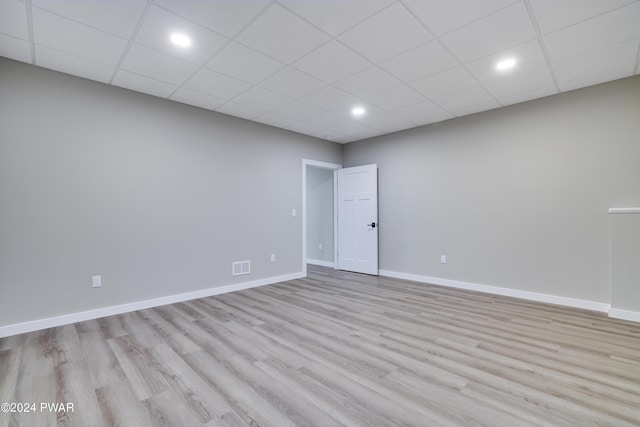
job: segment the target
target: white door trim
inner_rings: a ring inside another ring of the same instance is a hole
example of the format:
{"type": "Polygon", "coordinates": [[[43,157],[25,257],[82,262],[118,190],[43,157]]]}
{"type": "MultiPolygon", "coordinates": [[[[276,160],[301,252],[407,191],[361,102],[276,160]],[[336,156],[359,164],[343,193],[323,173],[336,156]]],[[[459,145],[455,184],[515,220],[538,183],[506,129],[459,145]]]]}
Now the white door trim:
{"type": "MultiPolygon", "coordinates": [[[[306,174],[307,166],[311,166],[335,171],[342,168],[342,165],[306,159],[302,159],[302,240],[302,272],[305,277],[307,276],[307,211],[306,207],[307,201],[307,178],[306,174]]],[[[335,187],[335,173],[334,176],[334,265],[337,265],[336,253],[337,253],[336,247],[337,243],[336,234],[337,233],[336,226],[337,209],[335,187]]]]}

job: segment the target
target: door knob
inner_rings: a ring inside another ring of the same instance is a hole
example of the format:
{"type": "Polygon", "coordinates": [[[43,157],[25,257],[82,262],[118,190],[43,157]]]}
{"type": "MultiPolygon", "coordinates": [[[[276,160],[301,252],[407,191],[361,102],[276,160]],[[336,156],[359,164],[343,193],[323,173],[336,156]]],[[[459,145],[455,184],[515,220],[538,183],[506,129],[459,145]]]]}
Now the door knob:
{"type": "Polygon", "coordinates": [[[374,222],[371,223],[366,225],[373,228],[377,227],[376,226],[376,223],[374,222]]]}

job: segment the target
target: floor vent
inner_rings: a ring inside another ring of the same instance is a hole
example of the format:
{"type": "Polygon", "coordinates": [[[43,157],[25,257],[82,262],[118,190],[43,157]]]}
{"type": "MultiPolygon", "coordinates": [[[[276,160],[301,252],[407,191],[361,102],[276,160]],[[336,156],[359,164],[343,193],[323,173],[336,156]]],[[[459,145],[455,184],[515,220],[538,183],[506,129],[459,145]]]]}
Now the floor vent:
{"type": "Polygon", "coordinates": [[[251,273],[250,272],[250,260],[245,260],[243,261],[237,261],[232,263],[232,275],[235,276],[247,274],[251,273]]]}

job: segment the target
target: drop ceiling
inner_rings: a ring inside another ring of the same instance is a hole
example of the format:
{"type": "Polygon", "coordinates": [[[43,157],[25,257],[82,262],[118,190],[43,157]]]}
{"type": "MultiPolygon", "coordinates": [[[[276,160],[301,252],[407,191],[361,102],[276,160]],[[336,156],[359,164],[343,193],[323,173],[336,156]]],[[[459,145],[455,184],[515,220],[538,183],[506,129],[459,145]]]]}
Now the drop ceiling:
{"type": "Polygon", "coordinates": [[[11,59],[328,140],[346,143],[534,99],[638,74],[640,57],[640,1],[614,0],[277,0],[0,0],[0,55],[11,59]],[[192,39],[189,47],[179,47],[169,40],[176,31],[192,39]],[[495,63],[508,57],[517,60],[514,68],[498,71],[495,63]],[[367,113],[355,118],[350,112],[355,107],[363,107],[367,113]]]}

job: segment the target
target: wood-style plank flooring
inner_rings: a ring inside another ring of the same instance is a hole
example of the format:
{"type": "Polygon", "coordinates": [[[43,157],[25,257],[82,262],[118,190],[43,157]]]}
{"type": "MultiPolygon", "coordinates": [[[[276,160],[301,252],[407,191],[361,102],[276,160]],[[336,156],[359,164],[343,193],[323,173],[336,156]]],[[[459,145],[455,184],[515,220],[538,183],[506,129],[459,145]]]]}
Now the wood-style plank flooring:
{"type": "Polygon", "coordinates": [[[0,413],[0,426],[269,426],[586,426],[640,426],[640,324],[607,318],[604,314],[472,292],[310,266],[309,278],[43,330],[0,340],[0,402],[37,403],[36,413],[0,413]],[[73,412],[41,410],[40,403],[73,403],[73,412]]]}

